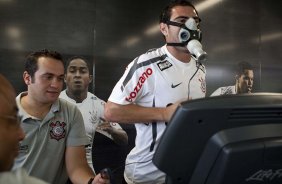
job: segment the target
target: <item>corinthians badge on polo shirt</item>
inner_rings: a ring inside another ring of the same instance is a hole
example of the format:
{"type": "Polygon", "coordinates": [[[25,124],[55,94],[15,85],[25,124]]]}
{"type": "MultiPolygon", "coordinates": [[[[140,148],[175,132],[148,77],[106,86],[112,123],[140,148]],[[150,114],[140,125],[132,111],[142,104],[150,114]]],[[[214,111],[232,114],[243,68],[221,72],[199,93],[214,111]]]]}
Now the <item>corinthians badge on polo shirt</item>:
{"type": "Polygon", "coordinates": [[[65,129],[66,123],[64,122],[57,121],[55,122],[51,122],[50,125],[51,128],[50,133],[51,139],[56,139],[58,141],[63,138],[64,138],[66,133],[65,129]]]}

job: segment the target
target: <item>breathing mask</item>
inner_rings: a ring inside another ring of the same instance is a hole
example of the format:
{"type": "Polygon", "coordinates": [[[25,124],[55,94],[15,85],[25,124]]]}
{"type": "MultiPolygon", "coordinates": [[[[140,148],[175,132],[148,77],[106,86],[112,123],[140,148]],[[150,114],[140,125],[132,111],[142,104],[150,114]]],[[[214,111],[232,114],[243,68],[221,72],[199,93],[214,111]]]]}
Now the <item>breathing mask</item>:
{"type": "Polygon", "coordinates": [[[182,46],[182,47],[186,46],[190,53],[195,56],[198,61],[203,62],[201,61],[206,61],[207,57],[207,53],[206,52],[202,50],[202,46],[200,42],[202,38],[202,35],[200,30],[198,27],[196,22],[194,18],[190,18],[183,24],[181,23],[170,21],[165,22],[169,25],[171,25],[176,26],[181,28],[178,34],[179,43],[167,43],[168,46],[182,46]]]}

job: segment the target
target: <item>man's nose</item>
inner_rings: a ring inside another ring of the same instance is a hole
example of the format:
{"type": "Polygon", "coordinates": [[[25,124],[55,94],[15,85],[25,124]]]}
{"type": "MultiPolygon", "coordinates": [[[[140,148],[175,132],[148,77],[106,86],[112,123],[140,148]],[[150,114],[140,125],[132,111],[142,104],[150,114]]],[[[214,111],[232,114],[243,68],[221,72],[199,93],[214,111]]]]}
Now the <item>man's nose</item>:
{"type": "Polygon", "coordinates": [[[75,76],[81,76],[81,74],[79,70],[75,72],[75,76]]]}
{"type": "Polygon", "coordinates": [[[25,138],[25,134],[21,126],[19,126],[18,133],[18,137],[20,142],[21,141],[25,138]]]}
{"type": "Polygon", "coordinates": [[[52,81],[51,82],[51,86],[54,87],[58,88],[59,87],[63,84],[63,80],[60,78],[54,77],[52,81]]]}
{"type": "Polygon", "coordinates": [[[253,83],[253,80],[249,79],[251,80],[248,80],[248,85],[251,85],[252,87],[253,83]]]}

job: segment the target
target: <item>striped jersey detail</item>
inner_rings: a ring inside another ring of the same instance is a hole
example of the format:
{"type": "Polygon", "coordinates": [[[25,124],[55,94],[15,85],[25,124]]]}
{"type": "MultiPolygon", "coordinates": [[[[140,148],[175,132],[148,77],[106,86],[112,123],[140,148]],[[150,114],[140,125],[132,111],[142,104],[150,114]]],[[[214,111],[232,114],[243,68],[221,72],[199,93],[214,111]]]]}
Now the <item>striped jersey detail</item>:
{"type": "Polygon", "coordinates": [[[164,60],[167,56],[165,53],[164,55],[163,55],[153,58],[150,59],[142,62],[141,63],[137,63],[139,58],[138,56],[133,62],[134,62],[134,63],[124,80],[121,87],[121,91],[125,90],[124,89],[124,85],[125,87],[129,81],[132,77],[135,71],[142,67],[147,66],[151,64],[156,63],[156,62],[164,60]]]}

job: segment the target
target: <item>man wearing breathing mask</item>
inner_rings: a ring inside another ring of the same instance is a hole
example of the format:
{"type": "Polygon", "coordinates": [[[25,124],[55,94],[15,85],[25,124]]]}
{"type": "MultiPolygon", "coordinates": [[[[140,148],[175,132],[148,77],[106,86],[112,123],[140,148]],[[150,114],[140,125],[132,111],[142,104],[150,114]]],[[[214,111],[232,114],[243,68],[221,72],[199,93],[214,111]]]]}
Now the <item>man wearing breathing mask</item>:
{"type": "MultiPolygon", "coordinates": [[[[137,134],[135,141],[135,146],[127,156],[124,177],[127,183],[157,184],[165,182],[165,174],[156,168],[152,161],[155,150],[165,129],[178,105],[182,100],[201,98],[205,97],[206,91],[206,85],[205,81],[206,73],[205,67],[198,61],[203,53],[200,42],[199,17],[193,5],[189,2],[183,1],[174,1],[165,7],[160,16],[160,30],[164,36],[165,40],[167,44],[159,48],[150,50],[136,58],[129,64],[124,74],[114,88],[105,107],[105,117],[108,121],[112,121],[122,123],[134,123],[136,128],[137,134]],[[192,44],[192,50],[187,48],[189,44],[193,39],[195,43],[192,44]],[[184,25],[192,25],[189,29],[184,25]]],[[[167,158],[171,160],[176,158],[167,158]]]]}
{"type": "MultiPolygon", "coordinates": [[[[207,57],[207,53],[206,52],[202,50],[202,46],[200,42],[202,38],[202,36],[200,28],[199,29],[199,24],[201,20],[198,16],[194,16],[196,17],[191,17],[183,19],[179,21],[163,20],[163,23],[165,23],[168,25],[180,27],[181,29],[179,30],[178,37],[179,42],[167,42],[168,47],[169,46],[175,46],[186,47],[192,56],[194,56],[196,60],[200,61],[198,62],[206,61],[207,57]]],[[[198,15],[197,11],[195,10],[197,14],[198,15]]]]}

